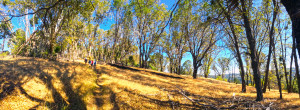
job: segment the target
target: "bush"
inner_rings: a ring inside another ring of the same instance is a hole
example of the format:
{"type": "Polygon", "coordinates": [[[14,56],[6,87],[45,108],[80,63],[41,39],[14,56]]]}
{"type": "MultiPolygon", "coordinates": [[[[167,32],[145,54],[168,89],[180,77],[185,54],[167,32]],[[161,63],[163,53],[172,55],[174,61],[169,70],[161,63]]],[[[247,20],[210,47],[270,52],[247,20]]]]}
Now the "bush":
{"type": "Polygon", "coordinates": [[[129,59],[128,64],[132,66],[134,65],[135,67],[135,62],[133,56],[129,56],[129,59]]]}
{"type": "Polygon", "coordinates": [[[56,52],[54,53],[60,53],[61,49],[61,47],[60,46],[56,46],[54,51],[56,52]]]}
{"type": "Polygon", "coordinates": [[[222,75],[221,77],[220,75],[215,78],[218,80],[225,81],[229,81],[227,80],[229,79],[225,78],[223,80],[222,75]]]}
{"type": "Polygon", "coordinates": [[[43,58],[47,58],[48,56],[48,52],[46,51],[47,52],[42,52],[42,56],[43,58]]]}
{"type": "Polygon", "coordinates": [[[2,53],[1,51],[0,56],[5,56],[9,55],[9,52],[7,51],[3,52],[2,53]]]}
{"type": "Polygon", "coordinates": [[[220,75],[215,78],[218,80],[223,80],[221,76],[220,75]]]}
{"type": "Polygon", "coordinates": [[[151,64],[149,64],[149,67],[153,70],[158,70],[156,67],[151,64]]]}
{"type": "Polygon", "coordinates": [[[240,82],[241,81],[237,78],[234,78],[234,83],[235,83],[239,84],[240,82]]]}

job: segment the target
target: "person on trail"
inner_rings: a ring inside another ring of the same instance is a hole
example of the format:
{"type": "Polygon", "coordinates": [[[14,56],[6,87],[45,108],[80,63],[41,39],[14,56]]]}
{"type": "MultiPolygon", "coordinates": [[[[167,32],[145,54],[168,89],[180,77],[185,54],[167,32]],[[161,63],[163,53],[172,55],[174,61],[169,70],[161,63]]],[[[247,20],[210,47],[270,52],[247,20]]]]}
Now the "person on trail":
{"type": "Polygon", "coordinates": [[[87,59],[86,56],[84,60],[85,64],[87,63],[87,59]]]}
{"type": "Polygon", "coordinates": [[[91,61],[89,56],[88,60],[88,64],[91,64],[91,61]]]}
{"type": "Polygon", "coordinates": [[[96,67],[96,62],[97,62],[95,58],[94,62],[93,66],[94,64],[94,67],[96,67]]]}
{"type": "Polygon", "coordinates": [[[93,60],[91,60],[91,67],[93,67],[93,60]]]}

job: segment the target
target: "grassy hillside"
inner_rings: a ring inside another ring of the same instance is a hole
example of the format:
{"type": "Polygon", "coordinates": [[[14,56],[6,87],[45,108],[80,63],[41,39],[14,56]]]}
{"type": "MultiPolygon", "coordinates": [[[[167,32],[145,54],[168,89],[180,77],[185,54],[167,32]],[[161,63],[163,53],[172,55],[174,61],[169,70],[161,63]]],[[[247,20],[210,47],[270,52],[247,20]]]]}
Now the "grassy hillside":
{"type": "Polygon", "coordinates": [[[241,85],[210,79],[201,78],[193,79],[188,76],[179,76],[174,74],[159,72],[151,70],[131,67],[126,67],[114,65],[99,65],[94,69],[81,62],[61,62],[51,61],[37,58],[17,57],[19,58],[6,57],[0,59],[0,110],[35,109],[79,109],[83,110],[110,109],[196,109],[202,109],[206,108],[210,109],[229,108],[239,109],[246,108],[260,108],[265,109],[269,107],[277,109],[294,109],[300,107],[300,99],[298,99],[298,94],[293,94],[283,93],[283,100],[278,100],[279,94],[277,90],[272,90],[264,94],[265,100],[261,102],[254,102],[256,94],[254,87],[247,87],[247,93],[240,93],[241,85]]]}

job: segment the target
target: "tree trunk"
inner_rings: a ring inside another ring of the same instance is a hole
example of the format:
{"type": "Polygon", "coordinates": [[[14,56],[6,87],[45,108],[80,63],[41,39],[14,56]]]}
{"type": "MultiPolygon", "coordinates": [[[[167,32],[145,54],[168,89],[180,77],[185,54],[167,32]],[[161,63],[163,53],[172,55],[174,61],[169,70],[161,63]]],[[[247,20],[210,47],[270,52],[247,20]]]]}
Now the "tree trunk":
{"type": "MultiPolygon", "coordinates": [[[[231,17],[227,11],[222,7],[222,11],[223,10],[226,17],[228,21],[230,26],[230,30],[232,31],[233,37],[234,46],[236,51],[237,59],[238,64],[239,62],[239,67],[241,71],[240,73],[242,82],[242,92],[246,92],[246,87],[245,76],[244,78],[245,74],[245,73],[242,59],[239,48],[238,41],[238,36],[237,38],[235,30],[233,24],[233,23],[230,17],[231,17]]],[[[221,6],[223,6],[220,3],[218,4],[221,6]]],[[[234,80],[233,78],[232,80],[234,80]]]]}
{"type": "Polygon", "coordinates": [[[3,40],[2,49],[2,53],[4,51],[5,43],[6,38],[4,36],[3,40]]]}
{"type": "Polygon", "coordinates": [[[246,85],[249,85],[249,78],[248,80],[249,76],[249,73],[245,74],[247,75],[246,78],[247,76],[247,81],[246,85]]]}
{"type": "Polygon", "coordinates": [[[169,65],[170,69],[170,73],[173,73],[173,59],[171,58],[169,58],[170,62],[169,65]]]}
{"type": "Polygon", "coordinates": [[[293,38],[293,46],[294,48],[293,49],[294,53],[293,53],[295,64],[296,73],[295,74],[297,78],[298,90],[299,96],[300,98],[300,79],[299,70],[298,61],[296,53],[296,40],[297,39],[293,38]]]}
{"type": "Polygon", "coordinates": [[[197,72],[198,68],[194,66],[193,74],[193,78],[196,79],[197,77],[197,72]]]}
{"type": "MultiPolygon", "coordinates": [[[[298,50],[298,54],[300,57],[300,10],[299,12],[300,8],[300,1],[298,0],[281,0],[281,2],[285,7],[289,15],[292,22],[292,34],[293,40],[296,42],[293,42],[293,46],[294,44],[295,46],[298,50]]],[[[295,64],[296,68],[296,74],[298,82],[299,96],[300,98],[300,87],[299,82],[300,84],[300,79],[298,67],[298,63],[296,63],[295,64]]],[[[297,56],[294,56],[295,60],[295,62],[297,62],[297,56]]],[[[294,54],[296,55],[296,50],[294,54]]]]}
{"type": "Polygon", "coordinates": [[[269,68],[272,51],[272,48],[275,48],[274,44],[273,46],[274,40],[274,36],[273,38],[274,34],[274,28],[275,22],[278,12],[278,6],[275,0],[273,0],[273,4],[275,8],[273,12],[273,17],[272,21],[271,28],[269,35],[270,40],[269,49],[268,57],[267,62],[266,69],[265,78],[265,82],[264,86],[263,91],[265,93],[267,88],[267,84],[266,82],[268,82],[269,76],[268,78],[269,72],[269,68]]]}
{"type": "Polygon", "coordinates": [[[274,41],[270,39],[269,49],[268,53],[269,51],[267,58],[268,56],[267,61],[265,73],[265,83],[263,89],[263,93],[265,93],[267,88],[268,83],[267,85],[267,83],[269,79],[269,75],[268,77],[269,73],[269,69],[271,57],[272,51],[272,41],[274,41]]]}
{"type": "Polygon", "coordinates": [[[241,0],[242,8],[243,12],[242,14],[245,28],[246,32],[246,38],[247,36],[248,43],[250,47],[250,51],[251,63],[253,71],[254,76],[255,84],[257,95],[256,101],[262,101],[263,99],[263,95],[261,85],[261,81],[259,69],[259,57],[257,53],[256,46],[256,41],[252,34],[249,20],[247,15],[246,14],[247,11],[246,10],[245,1],[243,0],[241,0]]]}
{"type": "Polygon", "coordinates": [[[272,44],[271,42],[273,53],[273,60],[275,67],[275,69],[277,80],[278,85],[280,94],[280,99],[282,99],[282,94],[281,79],[281,75],[279,75],[279,73],[277,63],[276,55],[275,50],[276,50],[275,47],[275,38],[273,37],[274,25],[275,20],[277,16],[278,11],[277,13],[277,11],[279,7],[276,2],[277,1],[273,0],[273,4],[275,8],[273,14],[273,18],[271,30],[269,37],[270,35],[270,40],[272,40],[272,44]]]}
{"type": "Polygon", "coordinates": [[[287,87],[288,93],[291,93],[289,79],[288,80],[288,75],[286,65],[286,61],[285,63],[286,59],[285,61],[286,58],[286,55],[283,54],[287,52],[283,50],[285,49],[283,49],[284,47],[283,46],[282,39],[280,39],[281,43],[282,55],[282,60],[284,71],[285,78],[287,87]]]}
{"type": "MultiPolygon", "coordinates": [[[[280,94],[280,99],[282,99],[282,94],[281,81],[281,76],[279,74],[277,63],[275,51],[275,48],[273,48],[273,62],[274,60],[275,69],[277,80],[278,85],[280,94]]],[[[273,46],[275,47],[274,44],[273,46]]]]}
{"type": "Polygon", "coordinates": [[[290,83],[289,81],[290,85],[290,88],[289,88],[291,92],[293,92],[293,88],[292,77],[292,72],[293,68],[292,70],[293,59],[294,57],[293,56],[295,51],[294,47],[295,49],[294,45],[293,43],[291,56],[290,67],[289,77],[290,83]]]}
{"type": "MultiPolygon", "coordinates": [[[[29,22],[28,15],[25,15],[25,41],[26,43],[29,38],[30,33],[29,28],[29,22]]],[[[25,9],[25,13],[28,13],[28,9],[26,7],[25,9]]],[[[25,0],[23,1],[26,2],[25,0]]]]}

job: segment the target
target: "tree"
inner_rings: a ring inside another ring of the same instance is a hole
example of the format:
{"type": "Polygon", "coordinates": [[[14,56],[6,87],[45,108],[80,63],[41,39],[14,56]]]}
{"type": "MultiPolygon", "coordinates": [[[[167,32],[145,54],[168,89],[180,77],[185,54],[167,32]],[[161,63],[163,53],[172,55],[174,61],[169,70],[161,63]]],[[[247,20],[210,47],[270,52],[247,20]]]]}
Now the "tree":
{"type": "MultiPolygon", "coordinates": [[[[281,0],[281,2],[284,6],[289,15],[292,22],[292,29],[293,37],[296,38],[296,48],[298,49],[298,53],[300,56],[299,52],[300,54],[300,11],[299,13],[300,7],[299,8],[300,4],[300,1],[298,0],[281,0]]],[[[272,0],[274,1],[276,0],[272,0]]]]}
{"type": "Polygon", "coordinates": [[[189,75],[192,74],[192,62],[190,60],[186,60],[183,64],[181,68],[182,68],[181,71],[181,73],[185,75],[189,75]]]}
{"type": "Polygon", "coordinates": [[[257,95],[256,100],[259,101],[263,100],[263,95],[261,85],[261,78],[259,68],[259,59],[260,61],[259,55],[260,55],[258,50],[257,49],[257,42],[256,38],[253,34],[253,29],[251,28],[250,15],[250,10],[252,6],[252,1],[239,0],[228,0],[229,4],[230,3],[228,8],[231,10],[238,8],[240,11],[240,15],[242,18],[243,26],[245,29],[246,37],[248,46],[249,46],[251,62],[251,67],[252,67],[255,84],[257,95]],[[247,4],[248,3],[250,4],[247,4]]]}
{"type": "MultiPolygon", "coordinates": [[[[243,61],[241,55],[239,43],[238,31],[241,31],[240,27],[234,25],[234,22],[233,24],[231,13],[232,13],[230,9],[228,9],[228,11],[224,8],[220,2],[218,2],[218,4],[226,18],[230,28],[230,30],[225,31],[227,32],[229,41],[231,41],[232,42],[228,45],[234,45],[229,47],[233,47],[234,48],[230,48],[234,53],[236,57],[237,63],[238,61],[239,67],[241,72],[240,72],[242,83],[242,92],[246,92],[246,83],[244,78],[245,74],[244,66],[243,61]]],[[[228,6],[231,4],[226,4],[228,8],[228,6]]]]}
{"type": "MultiPolygon", "coordinates": [[[[20,29],[16,30],[16,32],[14,33],[14,37],[10,39],[11,44],[12,42],[12,48],[11,46],[12,51],[10,51],[14,54],[15,54],[19,51],[17,50],[24,42],[25,44],[25,39],[26,41],[25,36],[25,31],[21,29],[20,29]]],[[[22,51],[21,53],[23,53],[22,51]]]]}
{"type": "Polygon", "coordinates": [[[222,58],[218,58],[217,63],[218,66],[221,70],[221,76],[223,80],[224,78],[224,74],[228,69],[229,71],[229,67],[230,59],[228,58],[220,57],[222,58]]]}
{"type": "Polygon", "coordinates": [[[142,1],[136,0],[131,2],[134,4],[134,13],[136,17],[137,25],[138,38],[140,55],[140,67],[145,68],[148,66],[147,63],[151,53],[154,51],[161,36],[164,31],[165,25],[168,24],[165,19],[167,14],[165,5],[164,4],[160,5],[158,5],[158,1],[154,0],[148,1],[142,1]]]}
{"type": "Polygon", "coordinates": [[[198,67],[202,66],[203,60],[207,54],[211,52],[214,48],[215,43],[218,41],[219,37],[217,32],[218,28],[218,27],[209,16],[207,12],[209,10],[208,3],[206,2],[199,4],[201,6],[200,10],[195,11],[197,12],[193,12],[193,8],[192,6],[196,4],[196,1],[187,1],[189,2],[184,2],[180,4],[179,9],[186,10],[180,13],[185,16],[184,17],[182,25],[182,29],[184,29],[184,35],[188,44],[188,52],[190,52],[192,56],[193,62],[193,78],[197,78],[198,67]]]}
{"type": "Polygon", "coordinates": [[[210,70],[214,59],[211,55],[213,54],[211,53],[209,54],[207,54],[207,55],[203,61],[204,63],[202,67],[202,70],[205,70],[203,71],[204,73],[204,77],[207,78],[208,78],[209,74],[210,74],[210,70]]]}

